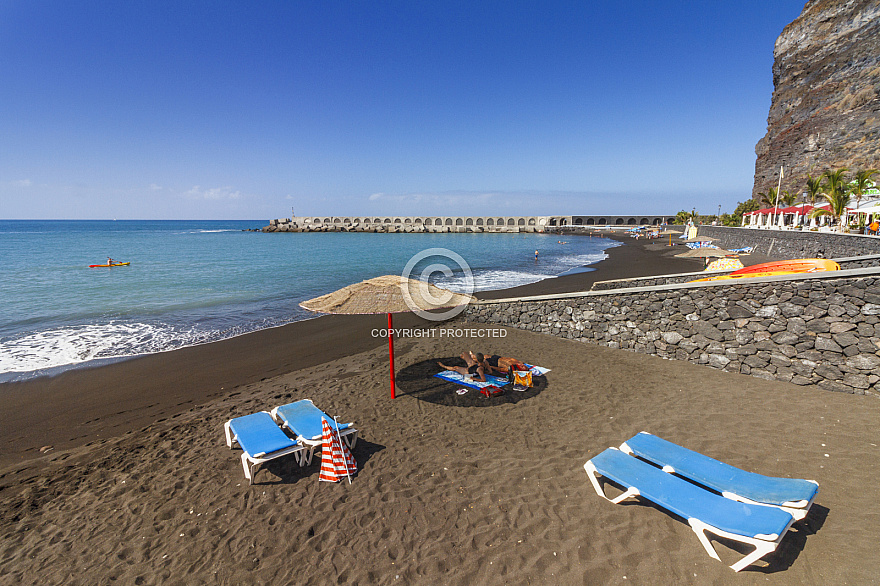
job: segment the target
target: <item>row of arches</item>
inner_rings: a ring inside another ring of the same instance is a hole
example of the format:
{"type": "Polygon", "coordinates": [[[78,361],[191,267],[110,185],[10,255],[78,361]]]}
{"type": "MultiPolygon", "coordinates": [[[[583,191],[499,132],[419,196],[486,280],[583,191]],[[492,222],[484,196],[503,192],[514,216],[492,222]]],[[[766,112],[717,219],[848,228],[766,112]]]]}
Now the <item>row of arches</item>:
{"type": "Polygon", "coordinates": [[[303,218],[303,224],[341,225],[346,224],[388,224],[438,226],[531,226],[544,225],[544,221],[536,217],[500,217],[496,218],[468,217],[448,217],[444,218],[438,217],[414,218],[369,217],[359,218],[336,217],[328,218],[303,218]]]}
{"type": "Polygon", "coordinates": [[[317,217],[293,218],[292,222],[303,225],[352,225],[356,224],[371,225],[421,225],[435,227],[477,226],[488,227],[535,227],[592,226],[618,226],[659,225],[673,222],[676,218],[666,217],[625,217],[573,216],[499,217],[384,217],[317,217]]]}
{"type": "Polygon", "coordinates": [[[575,216],[573,217],[550,217],[548,224],[550,226],[584,226],[627,225],[631,226],[644,225],[660,225],[664,223],[672,223],[676,218],[651,217],[653,218],[643,217],[639,218],[635,217],[618,217],[612,218],[598,217],[575,216]]]}

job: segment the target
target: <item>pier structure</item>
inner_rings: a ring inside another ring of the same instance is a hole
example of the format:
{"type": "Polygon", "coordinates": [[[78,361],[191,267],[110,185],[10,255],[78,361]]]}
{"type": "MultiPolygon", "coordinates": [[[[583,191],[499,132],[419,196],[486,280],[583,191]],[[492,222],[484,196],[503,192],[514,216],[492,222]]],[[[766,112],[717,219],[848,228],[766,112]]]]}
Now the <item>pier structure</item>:
{"type": "Polygon", "coordinates": [[[395,231],[418,232],[540,232],[554,228],[584,226],[607,227],[627,227],[657,225],[674,222],[675,216],[667,216],[560,215],[546,216],[384,216],[320,216],[296,217],[272,220],[263,231],[395,231]]]}

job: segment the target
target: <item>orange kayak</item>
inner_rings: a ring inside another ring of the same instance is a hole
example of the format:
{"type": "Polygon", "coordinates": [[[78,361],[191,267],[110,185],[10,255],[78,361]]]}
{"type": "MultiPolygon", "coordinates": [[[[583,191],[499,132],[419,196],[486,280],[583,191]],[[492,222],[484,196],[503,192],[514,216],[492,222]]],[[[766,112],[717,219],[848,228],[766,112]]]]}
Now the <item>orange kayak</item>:
{"type": "Polygon", "coordinates": [[[736,274],[720,275],[698,279],[693,281],[689,281],[690,283],[699,282],[704,282],[735,279],[752,278],[793,274],[801,274],[809,271],[795,271],[790,270],[786,271],[772,271],[758,272],[743,274],[736,274]]]}
{"type": "Polygon", "coordinates": [[[126,266],[130,265],[130,262],[125,262],[123,263],[103,264],[89,265],[89,268],[112,267],[121,266],[126,266]]]}
{"type": "Polygon", "coordinates": [[[782,271],[795,272],[811,272],[835,270],[840,270],[840,265],[832,260],[815,258],[813,259],[795,259],[770,262],[748,266],[735,271],[730,275],[742,275],[756,273],[762,273],[782,271]]]}

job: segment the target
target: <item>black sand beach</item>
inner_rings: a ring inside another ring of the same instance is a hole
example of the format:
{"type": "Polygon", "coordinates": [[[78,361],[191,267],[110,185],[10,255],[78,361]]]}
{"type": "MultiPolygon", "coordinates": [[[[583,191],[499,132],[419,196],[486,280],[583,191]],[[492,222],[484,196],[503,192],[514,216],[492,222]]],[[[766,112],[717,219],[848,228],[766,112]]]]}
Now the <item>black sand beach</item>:
{"type": "MultiPolygon", "coordinates": [[[[483,347],[552,369],[541,392],[516,402],[475,409],[424,400],[402,387],[394,401],[389,399],[387,342],[370,334],[386,325],[384,316],[321,317],[216,343],[0,387],[6,401],[0,420],[3,460],[0,470],[0,584],[218,584],[267,583],[362,584],[694,583],[870,584],[880,575],[880,526],[871,518],[879,496],[876,430],[880,406],[873,397],[838,394],[510,329],[493,338],[400,338],[396,345],[396,371],[415,371],[428,359],[454,356],[467,347],[483,347]],[[777,552],[737,575],[727,567],[741,556],[725,541],[714,542],[724,563],[709,559],[686,522],[645,504],[613,505],[595,495],[582,468],[587,459],[644,429],[739,467],[769,475],[816,479],[821,489],[811,514],[785,537],[777,552]],[[250,487],[242,474],[238,451],[226,448],[222,428],[225,420],[307,397],[329,413],[356,424],[360,438],[354,452],[360,470],[351,485],[318,483],[318,462],[304,469],[283,458],[263,467],[250,487]]],[[[652,247],[658,242],[626,240],[592,271],[493,294],[501,297],[583,290],[596,280],[701,270],[700,260],[670,258],[652,247]]],[[[426,325],[411,316],[398,316],[396,327],[426,325]]]]}
{"type": "MultiPolygon", "coordinates": [[[[134,359],[94,368],[70,370],[54,377],[0,385],[6,407],[0,413],[0,466],[37,457],[44,446],[62,449],[79,446],[142,428],[156,421],[184,412],[193,406],[223,395],[232,388],[386,345],[388,341],[371,336],[372,329],[387,327],[385,315],[368,316],[324,316],[209,344],[134,359]]],[[[625,245],[609,249],[607,259],[591,265],[597,270],[550,279],[519,287],[478,293],[477,298],[490,299],[588,290],[595,281],[702,270],[702,260],[674,258],[663,251],[651,250],[659,241],[636,240],[608,232],[604,236],[620,240],[625,245]]],[[[394,317],[395,327],[407,328],[431,325],[413,315],[402,314],[394,317]]],[[[748,265],[765,260],[746,257],[742,258],[748,265]]]]}

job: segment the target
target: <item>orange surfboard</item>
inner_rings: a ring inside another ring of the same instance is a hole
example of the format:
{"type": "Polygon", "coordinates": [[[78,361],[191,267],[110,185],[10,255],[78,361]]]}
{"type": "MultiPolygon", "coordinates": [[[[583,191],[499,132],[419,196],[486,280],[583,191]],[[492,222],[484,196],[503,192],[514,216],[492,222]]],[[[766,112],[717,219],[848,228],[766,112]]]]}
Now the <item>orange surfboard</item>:
{"type": "Polygon", "coordinates": [[[755,273],[762,273],[783,271],[794,272],[811,272],[835,270],[840,270],[840,265],[832,260],[815,258],[813,259],[795,259],[770,262],[748,266],[735,271],[730,275],[741,275],[755,273]]]}
{"type": "Polygon", "coordinates": [[[705,282],[723,280],[750,278],[796,274],[801,274],[809,271],[767,271],[763,272],[758,272],[743,274],[736,274],[720,275],[698,279],[693,281],[689,281],[690,283],[699,282],[705,282]]]}

